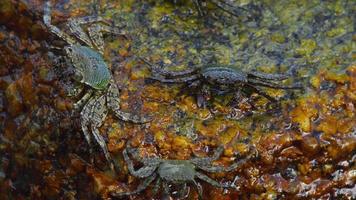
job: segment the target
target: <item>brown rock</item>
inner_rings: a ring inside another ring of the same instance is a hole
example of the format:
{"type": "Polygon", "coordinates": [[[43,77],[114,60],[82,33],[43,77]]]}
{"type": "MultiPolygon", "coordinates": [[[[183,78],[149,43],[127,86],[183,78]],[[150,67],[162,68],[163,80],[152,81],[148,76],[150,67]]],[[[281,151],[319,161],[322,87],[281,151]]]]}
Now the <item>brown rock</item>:
{"type": "Polygon", "coordinates": [[[24,107],[23,104],[23,100],[18,89],[18,87],[16,83],[14,82],[8,86],[5,92],[5,94],[8,106],[7,104],[6,108],[7,106],[7,110],[12,116],[16,116],[19,115],[22,111],[24,107]]]}
{"type": "Polygon", "coordinates": [[[300,158],[303,154],[297,147],[291,146],[286,148],[281,151],[280,155],[289,159],[296,160],[300,158]]]}
{"type": "Polygon", "coordinates": [[[310,135],[306,135],[308,136],[304,136],[301,142],[303,153],[304,151],[312,154],[316,154],[320,149],[320,145],[316,138],[310,135]]]}

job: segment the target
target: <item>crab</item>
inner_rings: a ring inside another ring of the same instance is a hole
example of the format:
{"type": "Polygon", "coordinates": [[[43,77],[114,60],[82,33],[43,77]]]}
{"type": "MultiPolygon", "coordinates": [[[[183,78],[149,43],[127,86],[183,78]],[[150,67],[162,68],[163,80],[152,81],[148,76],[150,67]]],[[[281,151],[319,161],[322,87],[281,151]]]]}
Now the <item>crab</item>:
{"type": "MultiPolygon", "coordinates": [[[[48,27],[49,31],[65,41],[68,45],[63,48],[66,54],[67,61],[71,63],[74,67],[75,73],[75,80],[88,88],[85,94],[74,106],[77,108],[81,108],[80,117],[81,128],[84,134],[86,140],[91,148],[91,139],[90,132],[101,148],[107,160],[113,169],[113,162],[110,155],[105,141],[98,129],[101,126],[107,115],[109,110],[114,112],[115,116],[125,121],[129,121],[135,123],[145,123],[151,120],[148,118],[142,117],[121,111],[120,106],[119,90],[107,65],[103,58],[104,44],[102,32],[112,32],[112,33],[125,36],[125,34],[121,31],[109,26],[105,20],[98,16],[88,16],[80,18],[70,19],[68,24],[67,24],[73,35],[77,37],[84,45],[77,41],[69,35],[58,28],[51,23],[51,3],[47,1],[44,7],[44,14],[43,18],[44,24],[48,27]],[[91,24],[88,28],[88,34],[80,27],[86,24],[91,24]]],[[[79,91],[83,91],[82,87],[79,91]]],[[[79,94],[83,92],[76,92],[79,94]]]]}
{"type": "MultiPolygon", "coordinates": [[[[249,14],[252,11],[248,9],[240,6],[233,5],[233,2],[224,0],[191,0],[191,1],[197,9],[199,16],[205,16],[206,14],[206,12],[204,8],[209,7],[208,4],[210,4],[227,13],[232,16],[238,17],[240,16],[242,12],[249,14]]],[[[174,4],[178,4],[185,1],[177,0],[171,0],[174,4]]]]}
{"type": "Polygon", "coordinates": [[[214,64],[206,65],[199,67],[192,68],[181,71],[170,71],[151,63],[146,59],[141,57],[137,57],[148,65],[153,75],[149,79],[155,80],[164,83],[187,83],[189,88],[196,89],[198,88],[197,97],[197,103],[198,107],[207,108],[207,100],[211,95],[211,91],[215,91],[219,94],[233,93],[236,100],[242,99],[242,92],[252,91],[266,98],[272,102],[278,101],[260,89],[260,87],[264,87],[278,89],[303,89],[300,85],[287,86],[281,84],[281,81],[291,78],[287,75],[281,74],[271,74],[255,71],[244,72],[232,66],[222,66],[214,64]]]}
{"type": "Polygon", "coordinates": [[[123,155],[124,159],[127,164],[130,174],[138,178],[144,178],[143,182],[138,186],[136,190],[127,192],[118,191],[114,191],[111,195],[115,197],[123,197],[138,194],[144,190],[155,180],[156,180],[154,188],[154,196],[156,194],[162,181],[164,192],[169,195],[169,184],[180,185],[184,184],[184,191],[187,187],[187,183],[191,183],[197,188],[199,199],[202,199],[203,193],[201,185],[195,180],[196,178],[204,181],[216,187],[223,188],[235,188],[230,184],[224,183],[220,183],[199,171],[203,171],[212,173],[229,172],[239,167],[247,162],[254,154],[254,152],[227,167],[221,166],[215,166],[211,163],[219,158],[224,150],[224,146],[219,146],[215,151],[211,157],[207,157],[201,158],[197,157],[189,160],[167,160],[155,157],[153,158],[141,158],[139,155],[138,149],[132,148],[128,142],[126,147],[123,151],[123,155]],[[140,161],[144,165],[140,169],[136,170],[133,162],[129,156],[130,153],[136,160],[140,161]]]}

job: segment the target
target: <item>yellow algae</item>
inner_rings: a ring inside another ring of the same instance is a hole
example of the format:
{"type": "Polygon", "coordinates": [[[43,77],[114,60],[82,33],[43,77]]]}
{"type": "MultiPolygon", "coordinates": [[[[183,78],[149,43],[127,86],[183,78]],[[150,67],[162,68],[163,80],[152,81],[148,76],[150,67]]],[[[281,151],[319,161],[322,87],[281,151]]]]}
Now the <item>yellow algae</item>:
{"type": "Polygon", "coordinates": [[[285,36],[279,33],[275,33],[271,35],[271,39],[273,42],[284,43],[286,39],[285,40],[285,36]]]}
{"type": "Polygon", "coordinates": [[[172,88],[164,87],[160,88],[156,86],[152,85],[147,85],[144,92],[145,98],[149,98],[150,99],[155,100],[158,102],[169,102],[173,100],[175,96],[175,95],[178,91],[177,89],[173,90],[172,88]]]}
{"type": "Polygon", "coordinates": [[[118,152],[118,151],[123,149],[125,144],[125,140],[121,140],[127,136],[127,132],[126,132],[123,130],[121,128],[118,124],[119,123],[112,123],[111,129],[110,130],[107,135],[108,135],[108,150],[111,152],[118,152]]]}
{"type": "Polygon", "coordinates": [[[148,69],[145,69],[141,70],[133,69],[133,70],[130,77],[132,81],[133,80],[136,80],[143,79],[147,76],[148,72],[148,69]]]}
{"type": "Polygon", "coordinates": [[[356,121],[355,119],[339,119],[337,122],[337,128],[338,132],[343,134],[347,134],[351,132],[355,125],[356,121]]]}
{"type": "Polygon", "coordinates": [[[200,109],[196,111],[195,111],[198,118],[204,120],[204,119],[208,119],[208,118],[212,117],[212,115],[208,108],[204,108],[206,109],[200,109]]]}
{"type": "Polygon", "coordinates": [[[196,101],[194,96],[184,96],[180,98],[182,100],[180,101],[179,102],[177,106],[184,111],[187,112],[193,111],[198,109],[197,104],[196,106],[196,101]]]}
{"type": "MultiPolygon", "coordinates": [[[[236,143],[234,146],[234,150],[239,153],[237,154],[241,156],[244,155],[251,153],[254,153],[251,150],[250,144],[240,143],[236,143]]],[[[227,156],[229,156],[228,154],[227,156]]]]}
{"type": "Polygon", "coordinates": [[[310,39],[302,39],[299,48],[296,49],[296,52],[301,55],[308,56],[309,56],[313,53],[317,46],[316,42],[314,40],[310,39]]]}
{"type": "MultiPolygon", "coordinates": [[[[291,111],[292,122],[293,121],[299,124],[301,129],[306,132],[310,132],[312,129],[312,121],[316,118],[318,114],[318,110],[314,107],[313,102],[308,100],[308,99],[300,99],[298,102],[298,106],[291,111]]],[[[316,97],[310,96],[309,95],[309,99],[312,99],[316,97]]]]}
{"type": "Polygon", "coordinates": [[[317,89],[320,87],[322,80],[323,79],[319,76],[313,76],[312,78],[311,76],[310,82],[313,87],[317,89]]]}
{"type": "Polygon", "coordinates": [[[157,142],[164,142],[165,137],[165,133],[162,131],[156,131],[154,134],[155,140],[157,140],[157,142]]]}
{"type": "Polygon", "coordinates": [[[190,144],[189,139],[183,136],[178,136],[174,137],[173,141],[174,147],[178,148],[178,149],[182,148],[186,148],[189,147],[190,144]]]}
{"type": "Polygon", "coordinates": [[[346,73],[341,74],[337,74],[333,72],[329,71],[325,74],[325,79],[331,81],[333,81],[340,84],[343,84],[349,80],[349,78],[346,73]]]}
{"type": "Polygon", "coordinates": [[[323,118],[320,123],[316,128],[316,130],[321,131],[327,134],[333,134],[337,133],[337,118],[333,116],[324,116],[324,120],[323,118]]]}
{"type": "Polygon", "coordinates": [[[220,133],[221,143],[223,144],[227,144],[233,140],[238,134],[239,136],[239,131],[238,129],[234,127],[235,128],[230,127],[232,128],[229,128],[224,132],[221,134],[220,133]]]}
{"type": "Polygon", "coordinates": [[[227,130],[227,128],[233,126],[233,123],[229,121],[224,121],[221,119],[218,119],[214,120],[208,120],[197,123],[196,126],[197,130],[199,131],[201,135],[209,137],[212,137],[217,136],[223,132],[227,130]]]}
{"type": "Polygon", "coordinates": [[[329,5],[328,3],[328,8],[331,9],[338,15],[342,14],[345,10],[344,11],[343,1],[339,0],[335,0],[337,1],[332,1],[329,5]]]}
{"type": "Polygon", "coordinates": [[[344,28],[336,28],[332,29],[325,34],[329,37],[335,37],[335,36],[344,34],[346,31],[344,28]]]}

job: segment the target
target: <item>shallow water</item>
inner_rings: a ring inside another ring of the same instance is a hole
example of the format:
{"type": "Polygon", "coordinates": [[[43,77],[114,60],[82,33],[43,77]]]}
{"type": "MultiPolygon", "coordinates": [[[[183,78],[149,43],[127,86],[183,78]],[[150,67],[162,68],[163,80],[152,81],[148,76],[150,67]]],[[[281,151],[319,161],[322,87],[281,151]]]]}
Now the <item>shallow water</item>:
{"type": "MultiPolygon", "coordinates": [[[[213,165],[227,166],[247,156],[252,146],[259,153],[233,172],[213,173],[198,170],[219,182],[232,184],[235,188],[223,190],[197,179],[202,186],[204,199],[350,199],[356,198],[355,179],[356,121],[355,117],[356,95],[355,34],[354,1],[230,1],[236,7],[236,17],[209,3],[203,5],[204,16],[200,16],[197,9],[191,1],[145,1],[134,0],[124,1],[56,1],[52,14],[53,24],[69,33],[64,24],[72,18],[91,15],[100,15],[125,32],[126,37],[109,34],[105,35],[105,48],[104,57],[120,90],[121,110],[139,115],[150,115],[153,119],[150,123],[140,125],[121,121],[110,112],[100,128],[114,161],[120,169],[113,173],[100,149],[95,143],[91,153],[80,126],[79,112],[72,105],[80,98],[68,97],[68,90],[78,85],[73,78],[74,67],[63,59],[65,42],[48,31],[42,20],[44,2],[35,0],[14,1],[4,0],[0,3],[0,117],[0,199],[110,199],[110,192],[134,190],[143,180],[129,174],[122,152],[129,140],[134,147],[139,148],[141,157],[157,156],[163,159],[187,160],[195,156],[206,157],[222,144],[225,148],[223,154],[213,165]],[[279,103],[273,103],[244,87],[243,97],[236,102],[232,93],[217,92],[212,94],[207,109],[197,107],[196,94],[199,90],[193,89],[184,84],[166,84],[147,79],[152,75],[148,66],[136,56],[145,58],[154,64],[167,70],[178,71],[196,67],[205,67],[211,63],[246,72],[257,70],[261,72],[286,74],[291,77],[280,84],[286,85],[301,84],[304,90],[279,90],[263,87],[264,92],[277,99],[279,103]]],[[[153,185],[137,195],[132,195],[129,199],[163,199],[168,197],[163,188],[154,196],[153,185]]],[[[189,188],[186,199],[198,199],[198,194],[193,184],[188,184],[189,188]]],[[[181,185],[172,185],[170,195],[174,199],[180,198],[176,191],[182,191],[181,185]]],[[[141,166],[138,161],[134,163],[137,168],[141,166]]]]}

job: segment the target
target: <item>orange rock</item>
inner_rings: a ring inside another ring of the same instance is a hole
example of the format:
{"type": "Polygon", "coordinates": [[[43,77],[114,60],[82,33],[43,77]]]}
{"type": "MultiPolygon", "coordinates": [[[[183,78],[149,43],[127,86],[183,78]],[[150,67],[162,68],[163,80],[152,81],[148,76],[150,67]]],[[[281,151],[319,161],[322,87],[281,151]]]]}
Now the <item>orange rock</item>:
{"type": "MultiPolygon", "coordinates": [[[[290,115],[291,115],[293,123],[294,122],[299,123],[301,129],[306,132],[311,132],[312,128],[312,120],[317,117],[318,111],[315,107],[314,108],[313,102],[308,102],[310,101],[306,99],[302,99],[298,102],[298,106],[292,110],[290,115]]],[[[308,99],[310,98],[314,98],[312,97],[308,97],[308,99]]]]}
{"type": "Polygon", "coordinates": [[[345,134],[350,133],[355,126],[356,122],[356,120],[354,119],[348,118],[344,118],[346,119],[339,119],[337,122],[337,129],[339,133],[341,133],[345,134]]]}
{"type": "Polygon", "coordinates": [[[341,147],[336,144],[332,144],[332,145],[327,146],[326,151],[327,151],[329,156],[334,159],[338,159],[336,158],[340,157],[341,152],[342,153],[340,148],[341,147]]]}
{"type": "Polygon", "coordinates": [[[0,21],[1,23],[5,23],[11,20],[14,16],[16,12],[15,9],[15,7],[11,0],[4,0],[0,5],[0,12],[1,16],[0,21]]]}
{"type": "Polygon", "coordinates": [[[262,151],[264,152],[260,153],[261,159],[264,164],[268,165],[272,165],[274,161],[274,156],[271,151],[262,151]]]}
{"type": "Polygon", "coordinates": [[[73,175],[78,174],[76,173],[82,172],[84,171],[87,164],[86,162],[76,155],[70,155],[70,167],[71,173],[69,174],[73,175]]]}
{"type": "Polygon", "coordinates": [[[47,95],[50,95],[53,90],[53,87],[52,87],[48,85],[42,84],[38,84],[37,88],[39,93],[47,95]]]}
{"type": "Polygon", "coordinates": [[[344,155],[348,155],[352,153],[356,148],[356,137],[351,135],[349,136],[348,136],[342,139],[342,142],[338,145],[340,145],[340,149],[344,155]]]}
{"type": "Polygon", "coordinates": [[[307,175],[312,169],[311,163],[301,163],[299,164],[298,165],[298,171],[303,175],[307,175]]]}
{"type": "Polygon", "coordinates": [[[327,134],[331,134],[331,135],[336,133],[337,131],[337,123],[338,119],[334,116],[325,116],[325,117],[316,128],[316,130],[321,131],[327,134]]]}
{"type": "Polygon", "coordinates": [[[22,111],[24,107],[23,104],[23,100],[17,85],[16,82],[14,82],[8,86],[5,92],[5,95],[7,99],[8,106],[5,107],[7,107],[7,111],[13,116],[15,116],[19,115],[22,111]]]}
{"type": "Polygon", "coordinates": [[[66,100],[59,97],[58,97],[54,100],[56,108],[61,111],[66,111],[68,107],[67,105],[68,103],[66,100]]]}
{"type": "Polygon", "coordinates": [[[202,195],[209,198],[207,199],[216,200],[232,200],[230,196],[227,194],[225,194],[221,191],[223,190],[219,188],[215,188],[209,187],[210,188],[205,187],[204,190],[205,188],[207,191],[204,191],[202,192],[207,195],[202,195]],[[207,189],[211,189],[209,190],[207,190],[207,189]]]}
{"type": "Polygon", "coordinates": [[[309,153],[314,154],[315,154],[320,150],[320,146],[318,140],[314,137],[310,135],[306,135],[308,136],[304,136],[302,140],[301,139],[302,150],[309,153]]]}
{"type": "Polygon", "coordinates": [[[297,147],[291,146],[287,148],[286,148],[281,151],[280,155],[289,159],[295,160],[300,159],[300,158],[303,154],[297,147]]]}
{"type": "Polygon", "coordinates": [[[117,182],[111,177],[90,167],[88,167],[87,170],[87,174],[92,177],[92,178],[94,182],[94,186],[95,192],[101,195],[103,199],[108,199],[106,198],[110,197],[110,192],[117,191],[122,191],[126,190],[126,187],[124,185],[120,184],[117,182]]]}
{"type": "Polygon", "coordinates": [[[346,83],[349,79],[347,75],[345,74],[337,74],[330,71],[327,71],[325,74],[325,80],[332,81],[337,83],[342,84],[346,83]]]}
{"type": "Polygon", "coordinates": [[[59,171],[60,172],[52,173],[44,177],[44,183],[45,187],[44,188],[43,193],[50,198],[58,199],[61,190],[63,178],[64,178],[63,174],[59,171]]]}
{"type": "Polygon", "coordinates": [[[30,107],[37,105],[38,98],[37,93],[34,87],[33,86],[33,80],[32,73],[29,73],[23,76],[17,81],[19,86],[21,89],[21,94],[23,98],[25,104],[30,107]]]}
{"type": "Polygon", "coordinates": [[[354,66],[350,66],[347,70],[348,73],[350,78],[350,83],[349,87],[351,91],[356,92],[356,65],[354,66]]]}
{"type": "Polygon", "coordinates": [[[118,52],[120,56],[125,57],[129,56],[128,55],[128,53],[127,49],[123,48],[120,48],[118,52]]]}

